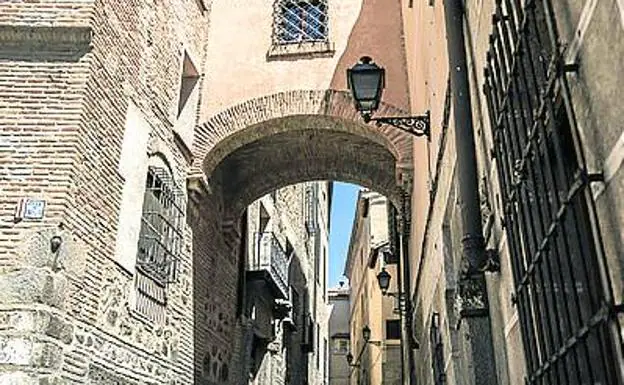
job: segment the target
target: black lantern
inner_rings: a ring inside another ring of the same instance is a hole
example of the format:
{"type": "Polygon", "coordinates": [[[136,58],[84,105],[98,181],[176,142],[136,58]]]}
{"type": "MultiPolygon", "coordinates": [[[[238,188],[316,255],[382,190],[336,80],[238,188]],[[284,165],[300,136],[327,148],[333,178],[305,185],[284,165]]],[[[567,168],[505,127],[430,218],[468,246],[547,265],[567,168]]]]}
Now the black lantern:
{"type": "Polygon", "coordinates": [[[346,356],[346,359],[349,366],[351,366],[353,361],[353,357],[354,358],[352,354],[350,353],[349,352],[346,356]]]}
{"type": "Polygon", "coordinates": [[[50,240],[50,248],[52,253],[57,253],[57,252],[62,244],[64,242],[63,241],[62,237],[58,235],[54,235],[50,240]]]}
{"type": "Polygon", "coordinates": [[[362,330],[362,335],[365,342],[368,343],[370,339],[371,335],[371,329],[366,325],[365,325],[362,330]]]}
{"type": "Polygon", "coordinates": [[[430,116],[428,110],[424,115],[412,116],[402,116],[372,117],[373,112],[379,108],[383,89],[385,85],[385,70],[373,62],[372,58],[368,56],[363,56],[358,63],[351,68],[347,70],[347,83],[352,95],[356,108],[366,123],[373,121],[379,126],[386,124],[393,126],[415,136],[424,136],[429,137],[430,129],[430,116]]]}
{"type": "Polygon", "coordinates": [[[372,114],[379,106],[384,85],[385,70],[374,63],[370,57],[364,55],[355,66],[347,70],[347,78],[348,86],[354,99],[356,108],[361,114],[365,121],[369,121],[372,114]]]}
{"type": "Polygon", "coordinates": [[[382,268],[382,270],[378,273],[377,278],[378,283],[381,291],[383,295],[386,295],[387,291],[388,291],[391,279],[391,275],[384,269],[386,268],[382,268]]]}

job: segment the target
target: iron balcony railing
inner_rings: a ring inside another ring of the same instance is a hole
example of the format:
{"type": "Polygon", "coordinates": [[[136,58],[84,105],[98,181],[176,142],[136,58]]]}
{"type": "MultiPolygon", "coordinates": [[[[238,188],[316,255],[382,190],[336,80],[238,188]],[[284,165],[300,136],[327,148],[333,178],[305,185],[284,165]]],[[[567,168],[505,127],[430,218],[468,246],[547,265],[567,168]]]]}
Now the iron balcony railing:
{"type": "Polygon", "coordinates": [[[255,251],[248,270],[251,272],[260,272],[269,278],[269,283],[275,292],[276,297],[285,299],[288,298],[288,276],[289,260],[287,255],[275,236],[273,232],[258,232],[255,237],[255,251]]]}

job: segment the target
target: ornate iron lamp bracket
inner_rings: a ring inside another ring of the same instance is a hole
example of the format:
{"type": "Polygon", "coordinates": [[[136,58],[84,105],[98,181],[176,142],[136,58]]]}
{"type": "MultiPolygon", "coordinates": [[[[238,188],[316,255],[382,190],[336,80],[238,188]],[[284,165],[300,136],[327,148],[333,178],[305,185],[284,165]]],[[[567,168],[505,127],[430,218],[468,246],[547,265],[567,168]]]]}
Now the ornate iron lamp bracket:
{"type": "Polygon", "coordinates": [[[404,117],[376,117],[374,118],[369,115],[364,114],[363,117],[366,122],[374,122],[379,127],[386,123],[403,131],[418,137],[425,136],[430,140],[430,113],[428,110],[424,115],[404,117]]]}

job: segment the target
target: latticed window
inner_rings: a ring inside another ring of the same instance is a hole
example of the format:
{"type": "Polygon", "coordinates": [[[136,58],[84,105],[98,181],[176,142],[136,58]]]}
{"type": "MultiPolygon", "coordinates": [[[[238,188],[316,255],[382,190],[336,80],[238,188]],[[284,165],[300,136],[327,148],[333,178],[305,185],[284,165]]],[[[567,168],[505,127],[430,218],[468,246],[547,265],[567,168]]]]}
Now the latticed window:
{"type": "Polygon", "coordinates": [[[161,317],[157,309],[165,305],[166,301],[165,285],[175,279],[177,263],[182,241],[181,227],[182,223],[182,210],[183,196],[181,191],[177,189],[167,169],[151,166],[148,170],[141,223],[141,227],[137,253],[137,267],[136,288],[137,295],[136,310],[154,321],[161,317]]]}
{"type": "Polygon", "coordinates": [[[309,234],[313,234],[317,232],[318,228],[318,184],[312,184],[305,187],[304,206],[304,217],[306,229],[309,234]]]}
{"type": "Polygon", "coordinates": [[[565,48],[560,44],[552,0],[514,1],[498,1],[487,59],[485,93],[487,97],[494,142],[494,150],[504,206],[504,224],[509,246],[515,285],[514,302],[517,306],[527,365],[526,384],[618,384],[617,372],[622,364],[615,349],[622,343],[618,332],[615,307],[605,263],[595,208],[589,184],[600,177],[587,172],[566,76],[574,67],[564,62],[565,48]]]}
{"type": "Polygon", "coordinates": [[[332,352],[336,354],[345,354],[349,353],[349,340],[341,337],[342,338],[334,338],[333,341],[333,347],[332,352]]]}
{"type": "Polygon", "coordinates": [[[274,43],[281,44],[308,42],[326,41],[328,37],[327,14],[327,0],[306,0],[302,1],[292,0],[278,0],[275,2],[274,21],[274,43]]]}

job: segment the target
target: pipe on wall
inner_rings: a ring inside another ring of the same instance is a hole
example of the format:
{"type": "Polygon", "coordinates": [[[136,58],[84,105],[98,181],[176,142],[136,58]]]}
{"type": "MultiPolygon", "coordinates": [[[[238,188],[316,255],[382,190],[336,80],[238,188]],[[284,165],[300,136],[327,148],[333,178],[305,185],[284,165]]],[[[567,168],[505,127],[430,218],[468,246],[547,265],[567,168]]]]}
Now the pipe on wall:
{"type": "Polygon", "coordinates": [[[402,328],[401,332],[402,374],[402,384],[411,385],[415,385],[414,350],[412,324],[412,308],[410,295],[411,291],[410,284],[410,275],[411,269],[409,261],[409,231],[411,224],[409,212],[412,206],[408,206],[408,197],[411,196],[404,191],[402,195],[399,224],[399,240],[398,244],[399,250],[398,275],[399,295],[403,301],[401,313],[401,324],[402,328]]]}
{"type": "Polygon", "coordinates": [[[485,383],[494,385],[498,382],[497,377],[495,353],[492,336],[487,290],[484,272],[489,266],[483,233],[474,132],[464,33],[464,5],[462,0],[444,0],[445,19],[453,112],[457,158],[457,187],[461,216],[462,232],[462,267],[460,273],[460,295],[462,299],[468,299],[466,307],[461,309],[460,316],[464,333],[472,336],[469,343],[465,344],[464,348],[469,350],[472,358],[469,373],[464,373],[476,383],[485,383]]]}
{"type": "Polygon", "coordinates": [[[452,107],[455,131],[455,140],[457,155],[457,180],[458,194],[463,232],[462,243],[462,250],[463,258],[468,262],[466,274],[470,275],[483,271],[487,263],[481,218],[480,201],[478,185],[477,165],[472,117],[472,109],[466,59],[465,43],[463,25],[464,9],[463,0],[444,0],[448,55],[452,97],[452,107]]]}

